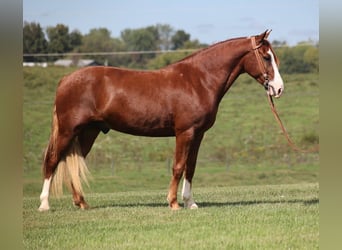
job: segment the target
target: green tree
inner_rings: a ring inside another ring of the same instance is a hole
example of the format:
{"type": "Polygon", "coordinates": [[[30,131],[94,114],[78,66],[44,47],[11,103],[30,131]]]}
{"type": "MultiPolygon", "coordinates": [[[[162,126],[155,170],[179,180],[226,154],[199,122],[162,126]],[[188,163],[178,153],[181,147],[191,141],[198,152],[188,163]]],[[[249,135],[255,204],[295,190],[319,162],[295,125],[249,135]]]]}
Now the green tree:
{"type": "Polygon", "coordinates": [[[152,59],[148,62],[148,68],[151,69],[157,69],[165,66],[180,60],[194,52],[190,50],[192,50],[200,49],[208,46],[205,44],[200,43],[197,39],[193,40],[185,40],[182,45],[183,46],[178,49],[190,49],[186,52],[182,51],[171,53],[164,53],[159,55],[152,59]]]}
{"type": "Polygon", "coordinates": [[[310,44],[304,42],[292,47],[287,47],[289,46],[275,48],[275,51],[280,61],[280,71],[284,73],[290,74],[297,73],[303,73],[318,72],[318,48],[310,44]]]}
{"type": "Polygon", "coordinates": [[[158,69],[166,66],[170,64],[180,60],[190,54],[190,52],[176,52],[172,53],[164,53],[157,56],[149,61],[147,65],[148,69],[158,69]]]}
{"type": "Polygon", "coordinates": [[[162,50],[170,50],[172,47],[172,38],[174,34],[175,33],[173,28],[170,25],[166,24],[157,24],[156,27],[158,31],[159,41],[159,48],[162,50]]]}
{"type": "Polygon", "coordinates": [[[82,44],[82,39],[83,37],[79,30],[76,30],[72,31],[69,35],[70,40],[70,44],[73,50],[74,49],[78,47],[82,44]]]}
{"type": "MultiPolygon", "coordinates": [[[[126,29],[121,32],[121,38],[125,45],[125,49],[128,51],[153,51],[158,50],[159,39],[159,35],[158,30],[155,26],[149,26],[149,27],[137,29],[126,29]]],[[[141,68],[146,66],[146,62],[151,58],[155,57],[155,53],[142,54],[139,53],[131,55],[131,63],[127,66],[134,68],[141,68]]]]}
{"type": "MultiPolygon", "coordinates": [[[[48,44],[43,31],[39,23],[31,22],[32,23],[24,22],[23,33],[23,53],[25,54],[46,53],[48,44]]],[[[29,57],[24,57],[23,60],[27,62],[35,62],[44,61],[47,59],[43,57],[35,57],[31,56],[29,57]]]]}
{"type": "Polygon", "coordinates": [[[275,47],[280,47],[287,46],[287,42],[285,41],[274,40],[273,42],[272,40],[272,46],[275,47]]]}
{"type": "Polygon", "coordinates": [[[183,30],[177,30],[175,34],[172,36],[171,41],[173,46],[171,48],[175,50],[180,48],[183,47],[186,42],[190,41],[190,34],[187,33],[183,30]]]}
{"type": "MultiPolygon", "coordinates": [[[[69,29],[66,25],[62,24],[58,24],[54,27],[50,26],[46,30],[48,38],[48,52],[51,53],[65,53],[69,52],[73,49],[71,43],[70,35],[69,33],[69,29]]],[[[53,56],[55,57],[50,57],[50,60],[55,60],[62,57],[60,56],[53,56]]]]}
{"type": "Polygon", "coordinates": [[[312,46],[305,51],[303,58],[304,62],[310,65],[311,72],[318,72],[319,68],[319,58],[318,49],[319,48],[312,46]]]}
{"type": "Polygon", "coordinates": [[[193,39],[195,40],[189,40],[184,42],[182,47],[180,48],[183,49],[198,49],[203,48],[208,46],[208,44],[202,43],[197,39],[193,39]]]}
{"type": "Polygon", "coordinates": [[[127,51],[146,51],[157,50],[158,48],[158,42],[159,38],[158,31],[155,27],[151,26],[150,27],[137,29],[126,29],[121,32],[121,37],[126,46],[127,51]]]}
{"type": "MultiPolygon", "coordinates": [[[[121,40],[116,38],[112,38],[109,30],[105,28],[98,28],[94,29],[91,29],[88,34],[84,35],[82,41],[82,45],[77,48],[78,52],[108,52],[123,51],[125,47],[121,40]]],[[[127,59],[121,56],[107,55],[95,55],[90,57],[95,60],[99,63],[104,64],[108,63],[108,65],[115,66],[119,66],[127,64],[127,59]]]]}

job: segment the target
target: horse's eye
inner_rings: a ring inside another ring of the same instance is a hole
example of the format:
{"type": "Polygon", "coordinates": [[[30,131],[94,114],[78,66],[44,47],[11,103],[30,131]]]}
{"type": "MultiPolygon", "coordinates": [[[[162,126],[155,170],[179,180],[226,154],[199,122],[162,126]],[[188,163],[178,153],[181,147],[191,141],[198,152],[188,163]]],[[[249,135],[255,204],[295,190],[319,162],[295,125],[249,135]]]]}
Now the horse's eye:
{"type": "Polygon", "coordinates": [[[271,61],[271,56],[269,55],[267,55],[263,57],[265,59],[263,60],[270,61],[271,61]]]}

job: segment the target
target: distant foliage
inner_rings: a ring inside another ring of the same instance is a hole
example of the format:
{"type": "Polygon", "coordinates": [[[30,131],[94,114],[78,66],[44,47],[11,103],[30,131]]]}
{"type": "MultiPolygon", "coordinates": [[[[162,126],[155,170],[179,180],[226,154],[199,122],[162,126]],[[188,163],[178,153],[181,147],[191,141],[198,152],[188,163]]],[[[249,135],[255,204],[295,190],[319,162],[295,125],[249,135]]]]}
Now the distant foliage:
{"type": "MultiPolygon", "coordinates": [[[[82,59],[93,59],[101,64],[122,67],[146,69],[153,69],[160,68],[176,61],[189,54],[184,52],[174,53],[126,53],[124,52],[149,51],[164,51],[173,50],[196,49],[202,48],[208,46],[195,39],[191,40],[190,34],[183,30],[176,30],[168,24],[158,24],[136,29],[125,29],[121,32],[120,37],[112,37],[110,31],[106,28],[101,28],[91,29],[88,34],[83,35],[77,30],[69,31],[68,25],[60,24],[43,29],[39,23],[31,22],[33,23],[24,22],[23,33],[23,54],[37,54],[79,52],[85,53],[94,52],[120,52],[123,54],[81,56],[79,55],[69,56],[69,59],[77,60],[82,59]]],[[[275,40],[272,43],[281,62],[280,69],[281,73],[293,74],[294,73],[317,73],[319,69],[318,56],[319,49],[318,44],[314,44],[310,41],[300,43],[292,47],[287,46],[286,41],[279,41],[275,40]]],[[[36,62],[53,61],[63,56],[37,57],[33,56],[24,56],[24,62],[36,62]]]]}
{"type": "Polygon", "coordinates": [[[280,47],[275,47],[275,51],[280,61],[280,72],[290,74],[299,73],[318,73],[319,69],[319,59],[318,54],[319,52],[318,45],[314,45],[309,43],[303,43],[300,43],[293,47],[284,46],[284,44],[278,46],[280,47]]]}
{"type": "MultiPolygon", "coordinates": [[[[29,23],[25,22],[24,24],[23,31],[23,53],[29,54],[42,53],[47,53],[48,51],[48,43],[45,36],[44,32],[39,23],[34,23],[36,22],[29,23]]],[[[31,57],[24,57],[24,61],[35,62],[46,61],[46,58],[29,56],[31,57]]]]}

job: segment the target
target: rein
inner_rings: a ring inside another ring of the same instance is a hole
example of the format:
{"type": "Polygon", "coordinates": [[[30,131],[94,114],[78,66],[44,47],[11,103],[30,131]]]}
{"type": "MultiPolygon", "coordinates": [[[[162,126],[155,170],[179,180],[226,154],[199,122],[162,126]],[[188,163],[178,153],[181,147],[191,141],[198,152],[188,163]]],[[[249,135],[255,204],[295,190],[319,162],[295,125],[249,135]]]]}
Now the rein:
{"type": "MultiPolygon", "coordinates": [[[[305,150],[300,148],[292,141],[281,120],[275,107],[272,96],[269,94],[267,94],[268,100],[271,110],[285,137],[289,145],[293,150],[304,153],[317,152],[319,151],[319,147],[317,147],[305,150]]],[[[252,43],[252,48],[255,54],[258,64],[259,68],[263,74],[265,80],[264,81],[263,85],[266,90],[270,90],[268,89],[273,87],[269,85],[269,78],[264,64],[258,51],[258,50],[262,45],[263,44],[256,45],[255,37],[254,36],[250,38],[252,43]]],[[[274,88],[273,91],[275,93],[274,88]]]]}
{"type": "Polygon", "coordinates": [[[319,146],[309,149],[305,150],[300,148],[292,141],[281,120],[278,114],[274,104],[272,96],[268,94],[268,96],[267,94],[269,104],[272,112],[284,135],[285,136],[290,147],[294,150],[299,152],[306,153],[318,152],[319,150],[319,146]]]}

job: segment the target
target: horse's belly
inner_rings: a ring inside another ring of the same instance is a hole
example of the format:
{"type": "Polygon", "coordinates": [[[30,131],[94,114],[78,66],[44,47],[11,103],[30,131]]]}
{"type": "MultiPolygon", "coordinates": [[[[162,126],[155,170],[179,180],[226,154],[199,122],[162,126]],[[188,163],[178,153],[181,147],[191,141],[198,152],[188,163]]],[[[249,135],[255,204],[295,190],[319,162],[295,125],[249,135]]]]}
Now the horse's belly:
{"type": "Polygon", "coordinates": [[[120,126],[115,125],[110,128],[112,129],[121,132],[133,135],[139,136],[158,137],[166,137],[175,136],[174,130],[173,129],[165,128],[150,128],[138,127],[124,126],[120,125],[120,126]]]}
{"type": "Polygon", "coordinates": [[[142,115],[135,114],[131,112],[123,112],[122,114],[118,114],[112,115],[108,120],[107,118],[107,123],[111,129],[125,133],[135,135],[141,136],[160,137],[167,137],[175,135],[174,129],[174,125],[172,119],[158,118],[158,116],[154,117],[155,118],[150,118],[148,114],[142,115]]]}

